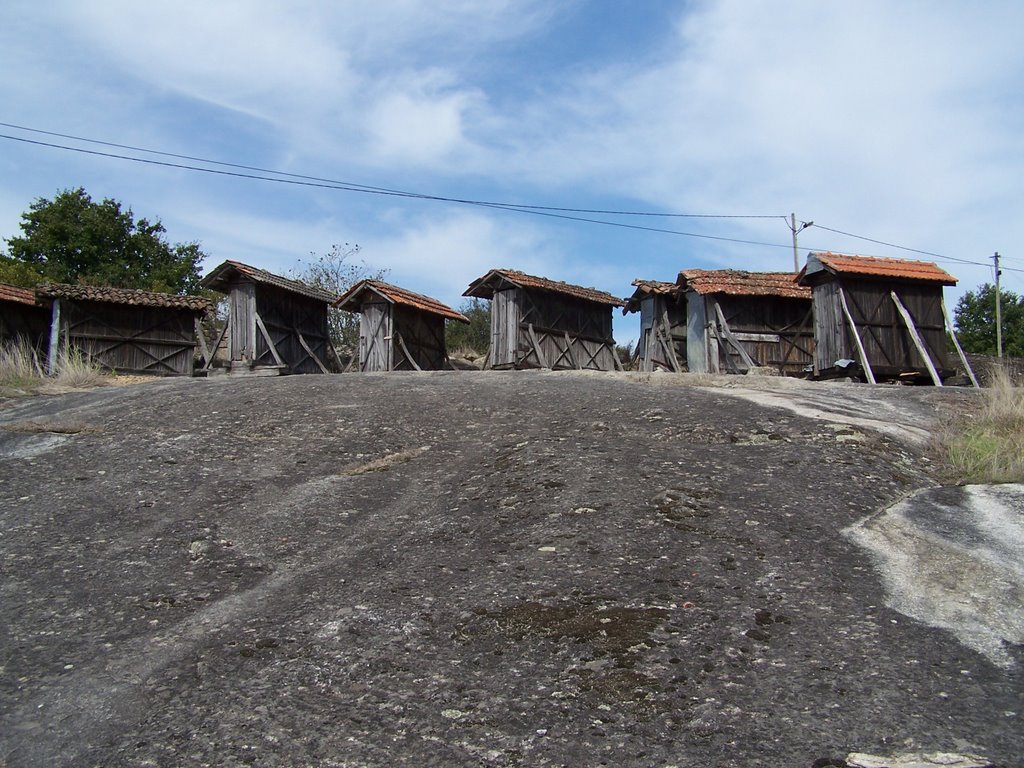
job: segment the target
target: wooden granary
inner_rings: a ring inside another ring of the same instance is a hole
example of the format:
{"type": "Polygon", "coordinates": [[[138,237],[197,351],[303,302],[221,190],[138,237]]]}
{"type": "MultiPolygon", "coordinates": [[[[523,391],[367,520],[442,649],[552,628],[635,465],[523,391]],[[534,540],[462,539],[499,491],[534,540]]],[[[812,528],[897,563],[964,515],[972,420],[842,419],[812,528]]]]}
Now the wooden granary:
{"type": "Polygon", "coordinates": [[[651,371],[658,367],[666,370],[679,371],[686,362],[686,306],[679,287],[673,283],[638,279],[631,282],[636,291],[624,302],[623,315],[639,311],[640,317],[640,333],[635,351],[639,371],[651,371]]]}
{"type": "Polygon", "coordinates": [[[811,294],[809,289],[798,284],[793,273],[780,273],[690,269],[679,272],[677,286],[685,303],[686,319],[685,357],[688,370],[695,373],[743,372],[755,367],[776,368],[780,373],[798,375],[812,362],[813,336],[811,294]]]}
{"type": "Polygon", "coordinates": [[[314,286],[279,276],[239,262],[228,260],[212,270],[202,281],[203,286],[228,295],[228,315],[223,334],[227,335],[230,364],[232,372],[327,373],[328,350],[330,343],[328,332],[328,307],[339,299],[335,294],[314,286]]]}
{"type": "Polygon", "coordinates": [[[842,255],[826,252],[809,254],[807,263],[799,276],[799,282],[813,291],[815,345],[815,371],[825,374],[836,366],[838,361],[852,360],[860,363],[868,380],[930,377],[935,384],[952,375],[947,344],[947,330],[953,331],[943,300],[943,287],[956,284],[956,279],[933,263],[887,258],[842,255]]]}
{"type": "Polygon", "coordinates": [[[612,370],[622,367],[616,355],[612,327],[612,309],[624,305],[620,299],[604,292],[534,276],[510,269],[493,269],[470,284],[464,295],[491,300],[491,339],[488,364],[494,369],[523,368],[612,370]]]}
{"type": "Polygon", "coordinates": [[[212,305],[202,297],[173,295],[139,290],[78,285],[46,284],[35,288],[36,296],[51,304],[48,349],[48,369],[53,372],[63,351],[74,349],[96,364],[113,371],[163,375],[192,375],[199,323],[212,305]]]}
{"type": "Polygon", "coordinates": [[[336,302],[336,308],[360,313],[360,333],[358,355],[360,370],[364,372],[413,370],[439,370],[449,363],[445,341],[445,321],[470,322],[466,317],[435,299],[415,293],[379,280],[367,279],[356,284],[336,302]]]}
{"type": "Polygon", "coordinates": [[[36,350],[45,351],[47,342],[51,313],[49,300],[38,297],[34,289],[21,287],[0,283],[0,343],[23,343],[36,350]]]}

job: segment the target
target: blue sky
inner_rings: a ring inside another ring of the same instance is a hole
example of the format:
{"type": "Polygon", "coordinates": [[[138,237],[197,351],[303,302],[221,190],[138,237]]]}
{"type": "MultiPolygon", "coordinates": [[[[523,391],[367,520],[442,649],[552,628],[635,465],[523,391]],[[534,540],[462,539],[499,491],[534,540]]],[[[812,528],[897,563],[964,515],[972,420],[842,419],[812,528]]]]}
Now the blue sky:
{"type": "MultiPolygon", "coordinates": [[[[787,214],[816,223],[800,235],[800,257],[814,249],[935,260],[961,280],[948,301],[992,278],[991,253],[1003,254],[1005,287],[1024,293],[1024,47],[1024,4],[1018,2],[751,0],[688,2],[411,0],[163,2],[7,0],[0,9],[0,122],[80,137],[365,185],[457,198],[570,208],[777,218],[591,217],[706,236],[658,233],[487,208],[227,177],[125,161],[0,139],[0,238],[17,234],[21,214],[34,199],[82,185],[96,200],[113,196],[142,216],[162,219],[173,242],[199,241],[210,256],[206,269],[231,258],[284,274],[337,243],[358,243],[371,267],[389,270],[389,280],[457,306],[466,284],[492,267],[509,267],[627,295],[633,278],[672,280],[681,268],[791,269],[787,214]],[[940,255],[943,260],[837,234],[832,229],[940,255]]],[[[159,157],[0,126],[6,136],[155,159],[159,157]]],[[[623,344],[637,335],[635,316],[616,320],[616,336],[623,344]]]]}

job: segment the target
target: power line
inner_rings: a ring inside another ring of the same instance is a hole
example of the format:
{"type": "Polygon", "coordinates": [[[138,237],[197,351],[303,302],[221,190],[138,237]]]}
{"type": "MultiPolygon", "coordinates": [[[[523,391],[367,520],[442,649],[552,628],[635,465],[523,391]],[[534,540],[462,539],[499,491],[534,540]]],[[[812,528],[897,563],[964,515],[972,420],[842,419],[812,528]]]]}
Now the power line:
{"type": "MultiPolygon", "coordinates": [[[[309,187],[475,206],[641,231],[772,248],[790,248],[791,245],[712,235],[598,219],[570,214],[581,214],[701,219],[788,219],[785,215],[697,214],[591,209],[533,205],[450,197],[367,185],[287,172],[104,141],[1,122],[0,126],[104,146],[236,169],[231,171],[137,157],[41,141],[0,133],[0,138],[33,145],[144,164],[230,177],[309,187]]],[[[946,262],[988,267],[987,263],[954,257],[900,245],[816,224],[816,228],[887,247],[928,256],[946,262]]],[[[1024,269],[1002,266],[1003,271],[1024,273],[1024,269]]],[[[840,253],[834,249],[809,248],[808,250],[829,250],[840,253]]]]}
{"type": "MultiPolygon", "coordinates": [[[[699,214],[591,209],[533,205],[490,201],[468,200],[367,185],[258,167],[151,149],[28,127],[0,121],[1,126],[38,134],[57,137],[99,145],[214,165],[303,180],[338,185],[350,191],[362,190],[423,199],[505,208],[608,215],[706,219],[761,219],[784,218],[781,214],[744,215],[740,214],[699,214]]],[[[54,147],[74,150],[75,148],[38,142],[28,142],[54,147]]],[[[28,141],[4,134],[3,138],[28,141]]],[[[131,159],[118,155],[107,155],[124,159],[131,159]]]]}
{"type": "Polygon", "coordinates": [[[554,212],[561,209],[544,209],[540,207],[482,201],[351,186],[343,183],[324,182],[268,176],[202,167],[106,152],[39,141],[0,133],[1,138],[44,147],[53,148],[95,156],[117,159],[146,164],[225,176],[293,185],[396,197],[402,197],[471,205],[615,227],[688,237],[771,247],[786,248],[791,247],[786,245],[718,236],[595,219],[554,212]]]}

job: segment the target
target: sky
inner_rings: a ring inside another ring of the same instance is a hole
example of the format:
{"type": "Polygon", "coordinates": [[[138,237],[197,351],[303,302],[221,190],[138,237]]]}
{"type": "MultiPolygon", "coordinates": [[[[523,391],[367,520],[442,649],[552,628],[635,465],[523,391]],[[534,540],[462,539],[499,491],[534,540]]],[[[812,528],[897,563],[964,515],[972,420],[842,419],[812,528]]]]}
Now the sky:
{"type": "MultiPolygon", "coordinates": [[[[1014,0],[969,3],[938,0],[642,0],[430,0],[290,1],[4,0],[0,19],[0,239],[20,234],[21,214],[36,200],[82,186],[96,201],[113,197],[140,217],[162,220],[171,242],[199,242],[208,256],[204,271],[230,258],[287,276],[336,245],[359,244],[358,258],[391,281],[458,307],[468,283],[493,268],[508,267],[627,296],[634,278],[673,281],[681,268],[793,270],[790,212],[796,215],[800,264],[816,250],[935,261],[961,281],[945,295],[951,308],[962,293],[993,280],[992,253],[1001,253],[1004,287],[1024,294],[1024,3],[1014,0]],[[532,212],[425,197],[529,206],[532,212]],[[221,171],[211,173],[139,160],[221,171]]],[[[638,318],[615,316],[615,338],[625,344],[638,336],[638,318]]]]}

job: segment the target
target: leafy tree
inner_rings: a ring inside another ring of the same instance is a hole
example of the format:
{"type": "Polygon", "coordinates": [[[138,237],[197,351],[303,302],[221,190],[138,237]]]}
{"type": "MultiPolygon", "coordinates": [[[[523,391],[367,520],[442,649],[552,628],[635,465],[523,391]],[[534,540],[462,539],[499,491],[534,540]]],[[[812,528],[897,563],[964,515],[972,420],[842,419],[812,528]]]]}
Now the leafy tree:
{"type": "MultiPolygon", "coordinates": [[[[965,351],[981,354],[996,355],[995,286],[986,282],[975,291],[969,291],[961,297],[954,311],[954,315],[958,338],[965,351]]],[[[1000,290],[1004,355],[1017,357],[1024,356],[1024,298],[1010,291],[1000,290]]]]}
{"type": "Polygon", "coordinates": [[[462,350],[471,350],[480,355],[485,354],[490,345],[491,335],[491,316],[490,303],[478,298],[470,298],[459,307],[459,311],[471,321],[469,325],[459,322],[447,322],[446,327],[446,345],[449,351],[462,350]]]}
{"type": "MultiPolygon", "coordinates": [[[[23,235],[7,239],[10,259],[27,267],[44,281],[112,286],[184,294],[199,291],[199,264],[206,256],[197,243],[169,244],[161,221],[151,222],[144,218],[136,220],[130,208],[123,209],[121,203],[109,198],[96,204],[83,188],[60,191],[52,200],[38,198],[22,216],[21,228],[23,235]]],[[[31,275],[22,271],[21,276],[25,279],[31,275]]]]}
{"type": "MultiPolygon", "coordinates": [[[[354,259],[360,252],[360,245],[332,244],[330,251],[321,255],[311,253],[312,261],[299,264],[300,268],[292,270],[291,277],[340,296],[355,284],[364,279],[383,280],[388,270],[374,270],[364,261],[354,259]]],[[[328,317],[329,333],[332,343],[340,350],[354,351],[358,347],[359,335],[359,317],[356,313],[330,308],[328,317]]]]}
{"type": "Polygon", "coordinates": [[[33,265],[0,254],[0,282],[26,288],[31,288],[45,281],[43,274],[33,265]]]}

